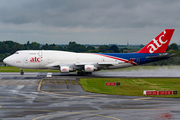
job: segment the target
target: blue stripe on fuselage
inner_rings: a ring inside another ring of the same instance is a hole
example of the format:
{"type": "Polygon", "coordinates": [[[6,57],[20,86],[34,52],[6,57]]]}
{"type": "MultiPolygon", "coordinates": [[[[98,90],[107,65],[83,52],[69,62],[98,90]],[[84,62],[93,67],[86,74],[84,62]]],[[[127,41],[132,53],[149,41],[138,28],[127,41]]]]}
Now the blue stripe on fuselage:
{"type": "MultiPolygon", "coordinates": [[[[147,63],[159,60],[160,59],[153,59],[155,58],[151,59],[147,59],[146,57],[152,56],[150,57],[155,56],[159,56],[164,54],[168,54],[166,53],[152,53],[154,54],[150,53],[95,53],[98,54],[105,55],[119,58],[128,60],[135,59],[134,62],[135,62],[140,65],[141,64],[147,63]]],[[[168,56],[167,58],[169,58],[168,56]]]]}

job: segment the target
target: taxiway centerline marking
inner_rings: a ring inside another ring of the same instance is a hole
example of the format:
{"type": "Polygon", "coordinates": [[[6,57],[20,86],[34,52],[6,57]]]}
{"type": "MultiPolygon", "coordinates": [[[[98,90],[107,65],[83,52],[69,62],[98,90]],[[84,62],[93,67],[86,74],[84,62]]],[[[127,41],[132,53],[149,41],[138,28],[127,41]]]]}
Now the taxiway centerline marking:
{"type": "Polygon", "coordinates": [[[44,90],[71,90],[69,89],[41,89],[44,90]]]}
{"type": "Polygon", "coordinates": [[[53,93],[80,93],[78,92],[50,92],[53,93]]]}
{"type": "Polygon", "coordinates": [[[152,97],[146,97],[148,98],[144,98],[132,99],[135,100],[141,100],[148,99],[152,99],[152,97]]]}

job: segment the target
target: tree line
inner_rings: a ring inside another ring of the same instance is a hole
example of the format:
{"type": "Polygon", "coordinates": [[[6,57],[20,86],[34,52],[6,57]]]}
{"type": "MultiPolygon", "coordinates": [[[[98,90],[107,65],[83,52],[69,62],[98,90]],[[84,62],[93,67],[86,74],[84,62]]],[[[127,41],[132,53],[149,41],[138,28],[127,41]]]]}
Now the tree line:
{"type": "Polygon", "coordinates": [[[70,43],[66,46],[61,46],[54,44],[50,44],[40,45],[40,43],[34,42],[30,43],[29,40],[26,44],[22,44],[12,41],[5,41],[1,42],[0,40],[0,61],[2,62],[4,58],[14,53],[19,50],[59,50],[63,51],[78,52],[96,53],[100,53],[98,52],[105,53],[118,53],[123,51],[117,47],[119,46],[115,45],[111,45],[111,46],[106,45],[102,45],[97,48],[96,48],[93,46],[87,46],[87,47],[83,45],[79,44],[78,44],[75,42],[68,42],[70,43]]]}

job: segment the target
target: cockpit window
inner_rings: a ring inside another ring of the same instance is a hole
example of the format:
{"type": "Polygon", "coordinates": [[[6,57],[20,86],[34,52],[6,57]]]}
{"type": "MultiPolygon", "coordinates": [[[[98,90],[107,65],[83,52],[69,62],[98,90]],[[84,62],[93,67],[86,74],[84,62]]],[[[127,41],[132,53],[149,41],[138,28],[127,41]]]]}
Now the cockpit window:
{"type": "Polygon", "coordinates": [[[19,54],[19,52],[15,52],[14,54],[19,54]]]}

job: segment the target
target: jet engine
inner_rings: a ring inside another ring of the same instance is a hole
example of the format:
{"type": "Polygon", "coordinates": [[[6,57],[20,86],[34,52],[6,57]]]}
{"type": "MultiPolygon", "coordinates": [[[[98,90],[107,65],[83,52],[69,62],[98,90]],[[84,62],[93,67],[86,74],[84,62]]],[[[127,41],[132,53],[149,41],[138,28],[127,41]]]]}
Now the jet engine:
{"type": "Polygon", "coordinates": [[[73,68],[68,66],[62,66],[61,65],[60,70],[62,73],[67,73],[76,71],[77,70],[73,68]]]}
{"type": "Polygon", "coordinates": [[[61,72],[64,73],[69,73],[70,69],[69,66],[61,66],[60,69],[61,72]]]}
{"type": "Polygon", "coordinates": [[[92,72],[98,69],[95,67],[93,66],[95,65],[85,65],[84,67],[84,71],[87,72],[92,72]]]}

